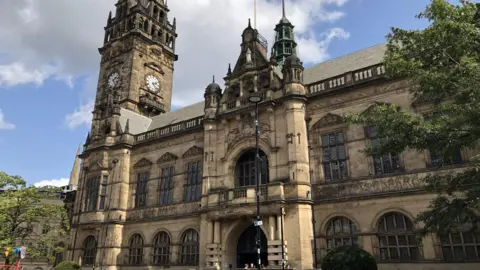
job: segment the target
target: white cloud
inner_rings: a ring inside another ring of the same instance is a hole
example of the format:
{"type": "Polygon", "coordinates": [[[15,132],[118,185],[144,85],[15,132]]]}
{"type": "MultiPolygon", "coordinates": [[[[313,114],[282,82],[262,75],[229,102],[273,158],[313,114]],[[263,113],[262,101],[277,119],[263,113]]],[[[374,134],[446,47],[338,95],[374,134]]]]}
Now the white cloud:
{"type": "Polygon", "coordinates": [[[65,121],[69,128],[73,129],[79,126],[84,125],[88,127],[89,128],[91,124],[93,107],[94,107],[94,101],[92,100],[84,104],[83,104],[72,113],[65,116],[65,121]]]}
{"type": "Polygon", "coordinates": [[[69,181],[69,178],[61,178],[61,179],[43,180],[33,184],[36,187],[42,187],[49,186],[60,187],[68,185],[69,181]]]}
{"type": "MultiPolygon", "coordinates": [[[[114,9],[117,0],[2,0],[0,4],[0,35],[2,39],[0,46],[0,87],[28,83],[39,85],[47,78],[63,79],[67,83],[78,76],[98,73],[99,59],[97,48],[102,46],[103,30],[109,11],[114,9]]],[[[253,0],[169,0],[169,19],[177,18],[177,31],[179,36],[176,43],[176,52],[179,56],[179,61],[175,65],[173,105],[182,106],[202,99],[205,86],[210,82],[211,76],[222,77],[226,74],[228,63],[234,64],[239,53],[242,31],[247,25],[247,19],[253,17],[253,0]]],[[[335,38],[340,39],[348,38],[348,33],[341,29],[335,28],[334,22],[345,16],[342,9],[348,0],[287,0],[287,17],[295,26],[302,60],[306,63],[315,63],[326,60],[328,48],[335,38]],[[318,32],[319,26],[325,29],[332,28],[323,34],[318,32]]],[[[257,0],[257,28],[268,40],[271,47],[274,34],[272,30],[281,17],[281,6],[279,0],[257,0]]],[[[79,107],[76,112],[83,111],[79,107]]]]}
{"type": "Polygon", "coordinates": [[[3,113],[1,109],[0,110],[0,130],[10,130],[15,128],[15,125],[6,121],[3,113]]]}

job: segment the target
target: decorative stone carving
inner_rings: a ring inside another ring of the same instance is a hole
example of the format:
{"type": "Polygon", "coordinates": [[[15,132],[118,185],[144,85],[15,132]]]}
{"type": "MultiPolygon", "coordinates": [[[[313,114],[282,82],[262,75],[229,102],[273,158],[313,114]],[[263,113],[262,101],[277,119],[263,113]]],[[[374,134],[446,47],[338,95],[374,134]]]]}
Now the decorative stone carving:
{"type": "Polygon", "coordinates": [[[327,113],[327,114],[317,121],[313,127],[314,129],[319,128],[330,126],[343,123],[343,120],[341,116],[335,114],[327,113]]]}
{"type": "Polygon", "coordinates": [[[135,163],[133,167],[136,168],[147,167],[152,165],[153,163],[147,159],[145,158],[140,159],[137,163],[135,163]]]}
{"type": "Polygon", "coordinates": [[[182,157],[184,158],[193,157],[201,155],[203,155],[203,148],[197,147],[198,146],[193,146],[184,153],[182,157]]]}
{"type": "MultiPolygon", "coordinates": [[[[227,143],[229,149],[236,143],[246,138],[250,137],[254,137],[255,133],[255,129],[254,120],[253,116],[249,115],[244,115],[239,128],[235,128],[228,133],[227,138],[227,143]]],[[[267,140],[268,138],[268,134],[270,131],[270,126],[265,123],[260,123],[259,130],[260,128],[260,139],[267,140]]]]}
{"type": "Polygon", "coordinates": [[[362,112],[361,115],[365,115],[371,112],[372,112],[373,109],[377,106],[387,105],[391,105],[390,103],[376,102],[373,103],[375,104],[370,105],[367,109],[362,112]]]}
{"type": "Polygon", "coordinates": [[[177,160],[178,157],[175,155],[169,152],[167,152],[161,156],[157,161],[157,163],[163,163],[177,160]]]}
{"type": "Polygon", "coordinates": [[[100,162],[96,161],[97,162],[92,162],[92,164],[93,165],[89,166],[89,170],[90,172],[93,171],[97,171],[104,170],[108,169],[104,167],[100,162]]]}
{"type": "Polygon", "coordinates": [[[171,139],[166,139],[157,143],[154,145],[147,146],[137,149],[139,150],[134,150],[136,154],[140,154],[150,152],[155,150],[156,149],[163,149],[168,147],[185,143],[197,140],[203,140],[203,133],[198,133],[194,134],[190,134],[175,138],[171,139]]]}
{"type": "Polygon", "coordinates": [[[316,185],[314,189],[316,200],[330,200],[342,198],[346,199],[351,198],[357,198],[363,196],[370,196],[391,193],[422,190],[424,186],[424,182],[421,177],[415,175],[413,176],[396,176],[388,178],[381,178],[347,182],[338,184],[316,185]]]}
{"type": "Polygon", "coordinates": [[[194,202],[192,203],[187,203],[174,205],[164,206],[138,210],[134,210],[128,213],[127,213],[126,221],[140,220],[157,219],[163,217],[169,217],[192,213],[197,212],[200,206],[198,202],[194,202]]]}

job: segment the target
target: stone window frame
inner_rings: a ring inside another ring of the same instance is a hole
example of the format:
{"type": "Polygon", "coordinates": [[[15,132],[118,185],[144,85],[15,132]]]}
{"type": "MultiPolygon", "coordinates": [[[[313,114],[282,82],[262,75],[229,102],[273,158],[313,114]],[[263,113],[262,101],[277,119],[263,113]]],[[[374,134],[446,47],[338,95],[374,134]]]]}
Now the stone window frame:
{"type": "Polygon", "coordinates": [[[134,180],[130,183],[134,186],[130,188],[133,190],[132,207],[134,209],[139,209],[143,208],[148,207],[149,203],[149,194],[148,189],[150,182],[152,179],[152,167],[153,163],[149,160],[145,158],[142,158],[134,164],[131,177],[134,180]],[[139,176],[143,174],[147,174],[146,180],[143,181],[145,185],[142,193],[140,194],[144,196],[144,205],[139,204],[138,198],[140,185],[139,176]]]}
{"type": "Polygon", "coordinates": [[[179,259],[179,265],[192,266],[198,266],[200,254],[200,235],[198,231],[192,228],[190,228],[182,232],[180,240],[179,259]]]}
{"type": "Polygon", "coordinates": [[[84,212],[93,212],[98,210],[99,206],[99,195],[101,183],[102,175],[101,173],[99,174],[93,174],[87,177],[86,178],[86,182],[84,187],[86,192],[85,191],[84,206],[84,212]]]}
{"type": "MultiPolygon", "coordinates": [[[[393,163],[391,164],[392,170],[391,172],[385,172],[385,167],[382,165],[382,172],[377,172],[375,168],[375,156],[371,156],[368,158],[369,164],[369,171],[371,175],[378,176],[387,176],[399,173],[404,171],[403,152],[401,153],[392,154],[392,153],[388,154],[389,160],[391,163],[394,156],[397,160],[397,167],[393,169],[393,163]]],[[[372,146],[372,141],[381,139],[376,136],[371,136],[370,133],[369,128],[374,127],[376,128],[376,125],[368,125],[364,126],[364,130],[365,142],[366,146],[372,146]]],[[[379,157],[382,164],[384,165],[384,159],[382,159],[388,155],[386,155],[379,157]]]]}
{"type": "Polygon", "coordinates": [[[342,181],[347,181],[351,178],[350,159],[349,149],[348,145],[350,141],[349,140],[347,134],[348,128],[341,118],[341,116],[331,113],[327,113],[317,121],[314,123],[309,131],[310,135],[310,144],[312,148],[312,154],[309,158],[313,161],[312,163],[316,168],[311,168],[313,171],[313,175],[314,179],[319,179],[321,183],[334,183],[342,181]],[[323,166],[323,153],[322,136],[328,135],[334,133],[340,133],[341,131],[344,135],[345,157],[347,175],[344,179],[335,181],[336,180],[327,182],[325,179],[325,174],[323,166]]]}
{"type": "Polygon", "coordinates": [[[182,155],[184,167],[184,173],[183,198],[183,202],[187,203],[191,202],[195,202],[200,200],[203,192],[203,183],[204,149],[196,146],[192,146],[182,155]],[[190,180],[189,177],[190,176],[189,165],[197,163],[197,169],[196,173],[197,177],[195,178],[193,183],[189,183],[190,180]],[[192,191],[197,192],[198,189],[198,196],[192,196],[192,191]]]}
{"type": "MultiPolygon", "coordinates": [[[[235,163],[234,172],[234,182],[235,188],[240,188],[255,187],[256,183],[251,184],[253,185],[240,185],[239,181],[238,170],[238,165],[240,164],[244,164],[247,162],[239,163],[239,162],[241,158],[243,158],[245,154],[249,154],[253,153],[255,159],[255,149],[247,149],[241,153],[235,163]]],[[[265,180],[263,183],[261,180],[260,185],[263,186],[268,185],[270,182],[269,167],[269,161],[267,153],[260,149],[259,153],[261,158],[262,156],[267,160],[263,162],[260,162],[262,172],[262,176],[265,180]]],[[[255,160],[253,162],[253,166],[255,166],[255,160]]],[[[255,177],[255,175],[252,176],[255,177]]]]}
{"type": "Polygon", "coordinates": [[[474,231],[472,223],[460,226],[456,230],[452,230],[448,235],[444,236],[437,236],[438,243],[441,250],[440,253],[442,258],[444,262],[452,262],[456,263],[469,262],[476,262],[480,261],[480,221],[475,221],[478,223],[474,231]],[[459,248],[463,254],[463,258],[456,258],[459,248]],[[450,256],[447,256],[447,249],[450,253],[450,256]],[[472,250],[474,257],[466,258],[472,256],[472,250]],[[470,253],[467,251],[470,250],[470,253]]]}
{"type": "Polygon", "coordinates": [[[151,264],[157,266],[167,266],[171,264],[172,254],[171,255],[172,249],[172,240],[170,235],[166,230],[161,230],[156,233],[153,238],[152,245],[152,251],[151,258],[152,256],[151,264]],[[163,241],[161,241],[160,237],[163,237],[163,241]]]}
{"type": "Polygon", "coordinates": [[[109,174],[105,173],[101,175],[101,179],[100,181],[98,194],[99,198],[98,203],[98,210],[106,210],[109,208],[109,204],[107,201],[107,193],[109,178],[109,174]]]}
{"type": "Polygon", "coordinates": [[[82,264],[85,265],[95,265],[96,256],[98,251],[97,242],[96,238],[92,235],[88,235],[83,242],[82,248],[83,248],[82,260],[82,264]]]}
{"type": "Polygon", "coordinates": [[[176,172],[174,164],[166,164],[161,166],[159,170],[159,175],[157,192],[158,196],[157,203],[161,206],[165,206],[174,204],[174,197],[175,175],[176,172]],[[164,171],[170,170],[170,174],[164,176],[164,171]],[[168,194],[168,198],[161,198],[168,194]],[[169,185],[166,188],[165,185],[169,185]]]}
{"type": "Polygon", "coordinates": [[[148,206],[148,186],[149,182],[151,179],[151,175],[150,170],[141,170],[135,172],[135,186],[134,207],[135,209],[142,208],[144,208],[148,206]],[[144,196],[144,200],[142,204],[141,198],[140,200],[139,198],[139,193],[143,198],[144,196]],[[143,177],[141,182],[140,178],[141,174],[142,175],[147,175],[144,179],[143,177]],[[141,184],[144,184],[143,189],[143,190],[141,188],[141,184]],[[138,192],[143,191],[141,193],[138,192]]]}
{"type": "Polygon", "coordinates": [[[175,203],[174,194],[175,196],[175,181],[177,170],[176,166],[178,157],[170,152],[166,152],[157,160],[157,164],[159,168],[159,175],[157,183],[157,205],[164,206],[171,205],[175,203]],[[164,178],[163,173],[164,169],[169,169],[167,168],[172,168],[171,182],[171,186],[167,189],[162,189],[162,182],[164,178]],[[162,198],[163,190],[169,190],[171,194],[171,201],[165,204],[162,204],[162,198]]]}
{"type": "Polygon", "coordinates": [[[203,173],[203,158],[195,158],[197,159],[185,160],[185,182],[183,186],[184,190],[183,191],[183,202],[191,202],[200,201],[202,193],[203,173]],[[195,172],[196,177],[189,178],[191,172],[189,168],[191,164],[193,168],[193,164],[196,164],[197,170],[192,172],[195,172]],[[196,193],[198,189],[199,195],[197,196],[192,195],[192,191],[196,193]],[[190,181],[193,180],[193,182],[190,181]]]}
{"type": "Polygon", "coordinates": [[[135,234],[131,235],[128,241],[128,252],[127,256],[128,260],[128,265],[143,265],[144,263],[145,247],[145,240],[141,234],[139,233],[133,233],[135,234]]]}
{"type": "Polygon", "coordinates": [[[412,219],[403,213],[396,211],[389,211],[380,216],[377,222],[376,229],[376,240],[378,244],[377,250],[378,252],[377,257],[378,262],[411,262],[420,261],[422,257],[423,248],[416,237],[415,228],[412,219]],[[405,259],[401,259],[401,251],[407,249],[409,258],[405,259]],[[392,258],[392,254],[391,252],[398,253],[398,258],[392,258]],[[393,229],[387,227],[392,224],[394,228],[393,229]],[[392,222],[390,224],[389,220],[390,216],[392,222]],[[401,224],[396,224],[399,220],[401,224]]]}
{"type": "Polygon", "coordinates": [[[349,240],[350,245],[354,245],[359,246],[360,240],[360,234],[359,236],[360,231],[355,222],[349,218],[344,216],[334,216],[328,220],[327,224],[325,228],[325,248],[327,252],[332,249],[341,246],[345,245],[345,240],[349,240]],[[335,227],[338,220],[341,226],[340,232],[336,232],[335,227]],[[344,227],[345,223],[348,223],[348,227],[351,233],[345,232],[345,227],[344,227]],[[329,247],[329,240],[333,240],[333,247],[329,247]],[[337,245],[337,240],[341,240],[341,244],[337,245]],[[330,227],[332,231],[332,234],[329,233],[330,227]]]}
{"type": "MultiPolygon", "coordinates": [[[[432,159],[432,152],[430,149],[426,149],[424,152],[425,161],[428,168],[442,168],[450,166],[454,166],[459,165],[465,162],[467,158],[467,154],[463,148],[459,150],[459,156],[458,156],[460,160],[456,162],[449,163],[442,165],[434,165],[432,159]]],[[[427,109],[421,110],[421,114],[423,121],[428,121],[428,118],[433,116],[435,113],[431,108],[427,109]]]]}

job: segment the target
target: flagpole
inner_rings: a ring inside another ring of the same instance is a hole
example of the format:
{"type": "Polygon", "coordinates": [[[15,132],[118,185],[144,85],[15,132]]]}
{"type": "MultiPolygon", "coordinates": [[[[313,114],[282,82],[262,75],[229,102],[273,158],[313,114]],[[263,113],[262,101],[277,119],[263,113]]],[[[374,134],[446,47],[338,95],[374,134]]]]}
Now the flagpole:
{"type": "Polygon", "coordinates": [[[256,29],[256,25],[257,9],[257,2],[258,1],[254,0],[254,29],[256,29]]]}

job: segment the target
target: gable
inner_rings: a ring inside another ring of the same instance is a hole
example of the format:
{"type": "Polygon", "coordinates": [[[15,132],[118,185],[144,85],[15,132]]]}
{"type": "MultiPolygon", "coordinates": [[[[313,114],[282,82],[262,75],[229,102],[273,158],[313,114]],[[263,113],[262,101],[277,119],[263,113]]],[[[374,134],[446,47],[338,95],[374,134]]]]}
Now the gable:
{"type": "Polygon", "coordinates": [[[163,163],[177,160],[178,157],[175,155],[169,152],[167,152],[161,156],[157,161],[157,163],[163,163]]]}
{"type": "Polygon", "coordinates": [[[334,125],[343,123],[343,120],[341,116],[335,114],[329,113],[328,113],[320,119],[314,124],[313,128],[319,128],[334,125]]]}
{"type": "Polygon", "coordinates": [[[137,163],[134,164],[136,165],[132,166],[135,168],[148,167],[152,165],[153,163],[149,160],[145,158],[140,159],[137,163]]]}
{"type": "Polygon", "coordinates": [[[201,155],[203,155],[204,149],[196,146],[193,146],[184,153],[182,157],[184,158],[193,157],[201,155]]]}
{"type": "Polygon", "coordinates": [[[380,106],[387,105],[387,106],[392,105],[391,103],[379,102],[373,102],[375,103],[371,105],[360,114],[360,115],[364,115],[368,114],[373,111],[376,107],[376,106],[380,106]]]}

